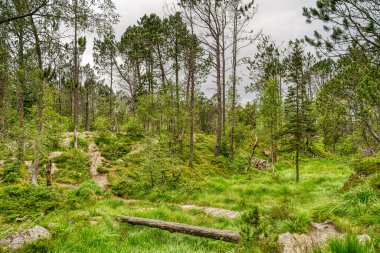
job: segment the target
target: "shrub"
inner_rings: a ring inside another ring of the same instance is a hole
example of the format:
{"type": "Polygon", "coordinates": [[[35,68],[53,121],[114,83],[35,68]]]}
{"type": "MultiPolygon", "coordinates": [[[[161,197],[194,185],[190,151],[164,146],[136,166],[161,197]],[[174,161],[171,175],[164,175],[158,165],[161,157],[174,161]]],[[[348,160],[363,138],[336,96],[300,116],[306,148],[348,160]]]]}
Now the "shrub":
{"type": "MultiPolygon", "coordinates": [[[[83,139],[78,137],[78,147],[83,148],[87,148],[88,146],[88,142],[87,144],[86,140],[83,139]]],[[[73,147],[74,145],[74,140],[73,138],[70,142],[70,147],[73,147]]]]}
{"type": "Polygon", "coordinates": [[[128,182],[125,180],[119,180],[112,185],[111,189],[113,194],[114,194],[121,197],[125,197],[127,195],[128,191],[128,182]]]}
{"type": "Polygon", "coordinates": [[[94,125],[96,130],[99,131],[105,131],[109,130],[110,126],[109,122],[110,122],[109,118],[107,117],[100,116],[96,117],[94,125]]]}
{"type": "Polygon", "coordinates": [[[109,135],[103,133],[99,135],[99,136],[95,138],[95,142],[99,147],[103,156],[107,159],[113,161],[114,161],[121,158],[132,150],[132,141],[130,136],[119,134],[115,136],[109,135]]]}
{"type": "Polygon", "coordinates": [[[97,172],[103,174],[105,174],[109,172],[108,169],[102,166],[101,166],[97,168],[97,172]]]}
{"type": "Polygon", "coordinates": [[[81,151],[77,150],[71,150],[64,153],[60,156],[53,159],[59,169],[54,175],[54,179],[58,182],[76,184],[83,182],[87,180],[91,179],[91,175],[89,173],[87,169],[88,161],[87,157],[81,151]]]}
{"type": "Polygon", "coordinates": [[[9,221],[13,220],[14,218],[23,216],[28,215],[32,217],[40,214],[43,212],[45,213],[50,212],[61,206],[66,196],[61,192],[54,188],[38,187],[30,185],[24,186],[15,186],[5,187],[0,189],[0,213],[9,221]]]}
{"type": "Polygon", "coordinates": [[[72,195],[78,197],[82,200],[89,200],[92,198],[90,197],[96,196],[101,194],[101,190],[99,186],[94,182],[93,181],[89,181],[81,184],[78,188],[74,189],[71,193],[72,195]]]}
{"type": "Polygon", "coordinates": [[[372,157],[370,158],[366,158],[358,160],[355,161],[352,166],[355,172],[360,175],[367,176],[371,175],[375,173],[380,173],[380,159],[376,157],[372,157]]]}
{"type": "Polygon", "coordinates": [[[19,181],[19,178],[21,174],[20,172],[20,168],[18,163],[10,163],[5,166],[2,172],[2,176],[5,183],[15,183],[19,181]]]}

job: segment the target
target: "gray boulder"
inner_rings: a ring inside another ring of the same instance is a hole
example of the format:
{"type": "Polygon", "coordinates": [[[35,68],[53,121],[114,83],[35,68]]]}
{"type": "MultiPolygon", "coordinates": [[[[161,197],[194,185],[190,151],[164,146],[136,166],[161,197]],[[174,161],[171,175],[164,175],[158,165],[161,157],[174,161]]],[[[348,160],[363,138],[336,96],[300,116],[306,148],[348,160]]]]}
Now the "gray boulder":
{"type": "Polygon", "coordinates": [[[8,235],[2,239],[0,241],[0,247],[1,247],[8,251],[12,251],[23,247],[25,243],[30,243],[38,240],[43,239],[51,238],[51,233],[46,229],[40,226],[34,226],[36,227],[30,229],[20,230],[8,235]]]}

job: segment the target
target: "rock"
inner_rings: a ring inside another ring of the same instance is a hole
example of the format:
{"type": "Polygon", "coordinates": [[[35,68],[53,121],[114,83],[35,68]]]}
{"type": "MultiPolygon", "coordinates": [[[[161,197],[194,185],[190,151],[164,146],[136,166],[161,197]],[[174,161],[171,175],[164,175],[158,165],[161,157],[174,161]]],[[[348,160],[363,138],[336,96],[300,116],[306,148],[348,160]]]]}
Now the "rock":
{"type": "Polygon", "coordinates": [[[255,167],[256,168],[260,170],[266,171],[270,166],[271,168],[271,164],[268,161],[256,158],[253,160],[255,167]]]}
{"type": "MultiPolygon", "coordinates": [[[[311,252],[315,248],[325,247],[329,239],[333,237],[339,238],[343,238],[346,234],[340,232],[336,226],[330,221],[326,221],[323,223],[311,223],[313,230],[306,234],[292,234],[288,232],[280,235],[278,241],[282,248],[284,253],[296,253],[311,252]]],[[[364,243],[372,239],[367,234],[357,236],[360,243],[364,243]]]]}
{"type": "Polygon", "coordinates": [[[53,158],[61,156],[63,153],[64,152],[57,151],[55,152],[50,153],[49,158],[49,159],[53,159],[53,158]]]}
{"type": "Polygon", "coordinates": [[[267,157],[271,157],[272,155],[271,151],[265,150],[264,150],[263,154],[267,157]]]}
{"type": "Polygon", "coordinates": [[[332,237],[340,237],[344,236],[342,235],[331,221],[327,221],[323,223],[312,223],[313,230],[307,234],[292,234],[288,232],[280,235],[278,241],[282,248],[284,253],[295,253],[312,252],[313,248],[325,246],[328,240],[332,237]]]}
{"type": "Polygon", "coordinates": [[[23,247],[25,243],[30,243],[38,240],[43,239],[51,238],[51,233],[46,229],[40,226],[35,226],[34,228],[30,229],[20,230],[9,235],[0,240],[0,247],[2,247],[6,250],[8,251],[12,251],[23,247]]]}
{"type": "Polygon", "coordinates": [[[222,217],[229,218],[233,219],[238,217],[240,214],[240,213],[235,211],[217,208],[209,207],[204,207],[193,205],[182,205],[181,208],[186,209],[190,209],[201,210],[206,213],[217,217],[222,217]]]}
{"type": "Polygon", "coordinates": [[[359,241],[361,244],[365,244],[366,242],[371,240],[371,237],[369,235],[365,234],[361,235],[358,235],[357,237],[359,241]]]}

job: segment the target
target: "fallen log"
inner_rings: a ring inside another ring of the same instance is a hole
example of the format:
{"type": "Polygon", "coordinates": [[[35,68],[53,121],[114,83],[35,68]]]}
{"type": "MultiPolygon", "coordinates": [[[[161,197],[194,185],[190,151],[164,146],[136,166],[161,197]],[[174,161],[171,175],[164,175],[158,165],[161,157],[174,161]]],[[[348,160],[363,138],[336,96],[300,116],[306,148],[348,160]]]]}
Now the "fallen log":
{"type": "Polygon", "coordinates": [[[172,232],[182,233],[200,237],[203,237],[235,243],[240,243],[241,237],[239,233],[235,231],[225,230],[221,230],[190,225],[179,223],[162,221],[158,220],[148,219],[135,217],[125,216],[119,215],[118,219],[123,222],[126,222],[133,225],[139,225],[166,230],[172,232]]]}

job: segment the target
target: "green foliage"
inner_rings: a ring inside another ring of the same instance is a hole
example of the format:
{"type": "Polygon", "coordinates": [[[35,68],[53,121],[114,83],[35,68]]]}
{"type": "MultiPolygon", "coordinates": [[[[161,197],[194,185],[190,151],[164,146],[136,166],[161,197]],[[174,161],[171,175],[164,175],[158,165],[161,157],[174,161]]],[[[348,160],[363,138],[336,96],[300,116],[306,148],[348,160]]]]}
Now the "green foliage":
{"type": "MultiPolygon", "coordinates": [[[[78,137],[77,141],[78,147],[85,149],[88,147],[88,144],[86,140],[82,138],[78,137]]],[[[74,139],[71,139],[70,143],[70,147],[73,147],[74,145],[74,139]]]]}
{"type": "Polygon", "coordinates": [[[125,155],[131,151],[133,142],[142,138],[141,136],[137,135],[130,135],[118,134],[114,135],[105,133],[101,133],[100,135],[95,138],[95,142],[99,147],[101,151],[102,156],[111,161],[115,161],[121,158],[125,155]]]}
{"type": "Polygon", "coordinates": [[[352,163],[352,167],[354,171],[354,172],[350,177],[345,184],[343,189],[347,190],[352,188],[358,185],[363,184],[368,181],[373,188],[374,189],[379,189],[379,184],[376,180],[380,174],[380,159],[377,157],[366,157],[368,158],[363,158],[357,159],[352,163]]]}
{"type": "Polygon", "coordinates": [[[110,128],[110,121],[108,117],[103,116],[99,116],[95,118],[95,121],[94,126],[97,131],[102,131],[100,132],[108,131],[110,128]]]}
{"type": "Polygon", "coordinates": [[[356,235],[350,234],[351,235],[347,235],[344,239],[333,239],[328,242],[328,247],[316,249],[312,252],[317,253],[373,253],[377,252],[379,246],[375,244],[374,240],[361,243],[358,239],[356,235]]]}
{"type": "Polygon", "coordinates": [[[117,195],[115,196],[126,197],[129,189],[129,184],[127,180],[118,180],[115,182],[113,182],[111,189],[113,194],[117,195]]]}
{"type": "Polygon", "coordinates": [[[49,213],[62,206],[65,195],[61,192],[55,188],[37,187],[30,185],[18,185],[16,186],[12,186],[0,188],[0,212],[7,221],[13,221],[17,217],[22,217],[26,215],[29,218],[33,218],[43,213],[49,213]]]}
{"type": "Polygon", "coordinates": [[[53,176],[53,179],[58,182],[63,183],[77,184],[85,181],[90,179],[91,177],[87,169],[89,164],[88,159],[82,150],[76,150],[72,149],[53,159],[59,169],[53,176]]]}
{"type": "Polygon", "coordinates": [[[143,128],[142,124],[138,118],[136,117],[130,117],[127,122],[123,130],[124,130],[131,135],[135,135],[135,136],[139,135],[143,135],[143,128]]]}
{"type": "Polygon", "coordinates": [[[97,168],[97,172],[103,174],[105,174],[109,172],[108,169],[102,166],[100,166],[97,168]]]}
{"type": "Polygon", "coordinates": [[[242,214],[240,220],[240,226],[242,238],[241,242],[238,247],[237,252],[253,252],[261,252],[276,253],[280,252],[280,248],[275,239],[268,234],[272,233],[270,225],[267,220],[263,219],[260,214],[258,207],[254,207],[254,208],[242,214]]]}
{"type": "Polygon", "coordinates": [[[101,190],[99,186],[97,186],[95,182],[91,181],[90,181],[82,183],[82,184],[77,188],[71,192],[71,196],[74,196],[86,201],[91,199],[91,197],[102,194],[101,193],[101,190]]]}
{"type": "Polygon", "coordinates": [[[356,160],[353,164],[352,166],[355,172],[360,175],[364,176],[368,176],[376,173],[380,173],[380,158],[378,157],[367,157],[369,158],[360,159],[356,160]]]}
{"type": "Polygon", "coordinates": [[[46,239],[44,240],[40,240],[30,243],[25,244],[22,248],[11,252],[15,253],[49,253],[53,251],[54,245],[52,241],[53,240],[46,239]]]}
{"type": "Polygon", "coordinates": [[[0,174],[3,179],[4,182],[8,184],[15,183],[19,181],[21,175],[20,168],[19,164],[17,163],[8,163],[10,164],[6,164],[4,168],[0,171],[0,174]]]}

